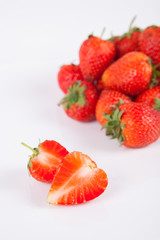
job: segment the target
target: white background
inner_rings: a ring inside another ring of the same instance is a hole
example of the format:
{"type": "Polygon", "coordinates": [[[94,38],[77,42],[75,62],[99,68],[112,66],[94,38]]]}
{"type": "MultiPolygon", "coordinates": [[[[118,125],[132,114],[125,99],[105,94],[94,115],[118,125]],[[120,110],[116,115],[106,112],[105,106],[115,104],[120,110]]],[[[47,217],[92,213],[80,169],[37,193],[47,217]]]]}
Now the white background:
{"type": "Polygon", "coordinates": [[[42,239],[75,239],[80,240],[84,239],[135,240],[160,240],[160,140],[144,149],[131,149],[120,147],[116,140],[111,140],[107,138],[97,122],[87,123],[80,123],[68,118],[63,111],[57,104],[63,95],[58,86],[56,77],[60,66],[74,61],[78,62],[78,51],[81,44],[91,32],[99,36],[104,26],[107,28],[104,38],[110,37],[110,32],[120,34],[127,30],[129,23],[135,14],[137,17],[136,24],[143,27],[153,24],[160,25],[160,17],[159,13],[160,5],[159,0],[145,1],[111,1],[101,0],[97,1],[89,0],[74,1],[34,0],[0,0],[0,114],[0,144],[1,148],[0,171],[0,239],[4,240],[17,239],[15,240],[42,239]],[[26,166],[30,151],[21,146],[21,140],[35,148],[40,140],[53,139],[61,143],[70,151],[77,150],[87,154],[108,174],[109,184],[105,192],[98,198],[83,205],[65,207],[61,206],[51,206],[46,203],[46,198],[50,185],[37,182],[28,175],[26,166]]]}

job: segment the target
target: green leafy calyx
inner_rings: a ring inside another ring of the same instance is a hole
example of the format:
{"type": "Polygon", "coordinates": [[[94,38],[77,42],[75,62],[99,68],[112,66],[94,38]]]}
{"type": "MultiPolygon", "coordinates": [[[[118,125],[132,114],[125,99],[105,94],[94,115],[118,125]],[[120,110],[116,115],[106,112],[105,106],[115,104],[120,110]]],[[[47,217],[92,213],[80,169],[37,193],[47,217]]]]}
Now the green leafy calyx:
{"type": "Polygon", "coordinates": [[[121,118],[124,112],[124,110],[120,111],[119,108],[120,105],[124,103],[122,99],[120,99],[120,100],[117,104],[110,107],[111,109],[111,114],[108,114],[104,113],[104,118],[107,119],[107,123],[104,125],[103,125],[102,129],[106,128],[106,135],[111,135],[113,140],[114,139],[117,138],[120,143],[123,143],[125,140],[123,133],[123,131],[122,131],[125,127],[126,126],[122,123],[121,122],[121,118]]]}
{"type": "Polygon", "coordinates": [[[156,25],[151,25],[149,26],[145,29],[152,28],[158,28],[158,26],[156,25]]]}
{"type": "MultiPolygon", "coordinates": [[[[133,24],[136,18],[136,17],[135,15],[131,22],[129,26],[128,32],[125,33],[120,36],[118,36],[118,40],[122,40],[124,38],[130,38],[132,34],[132,33],[136,31],[137,33],[137,31],[140,32],[143,30],[138,27],[133,27],[133,24]]],[[[107,39],[110,41],[114,41],[116,37],[117,36],[113,36],[111,33],[111,38],[107,39]]]]}
{"type": "Polygon", "coordinates": [[[92,32],[89,36],[88,34],[88,39],[94,37],[94,36],[92,32]]]}
{"type": "Polygon", "coordinates": [[[33,165],[32,167],[32,161],[31,163],[32,158],[33,158],[39,154],[39,145],[38,148],[32,148],[26,144],[22,142],[21,144],[31,150],[33,153],[30,157],[27,165],[28,170],[30,166],[32,169],[33,165]]]}
{"type": "Polygon", "coordinates": [[[112,36],[108,39],[106,40],[108,41],[112,41],[113,42],[117,36],[113,36],[113,34],[110,35],[112,36]]]}
{"type": "Polygon", "coordinates": [[[85,93],[84,93],[86,89],[86,86],[83,84],[81,87],[81,81],[76,81],[76,82],[72,87],[71,85],[68,89],[68,94],[62,99],[58,105],[59,105],[63,104],[65,108],[66,109],[70,109],[71,105],[73,104],[77,104],[83,106],[86,104],[85,97],[85,93]]]}
{"type": "Polygon", "coordinates": [[[160,98],[156,98],[155,100],[154,98],[155,105],[152,107],[154,108],[159,111],[160,111],[160,98]]]}

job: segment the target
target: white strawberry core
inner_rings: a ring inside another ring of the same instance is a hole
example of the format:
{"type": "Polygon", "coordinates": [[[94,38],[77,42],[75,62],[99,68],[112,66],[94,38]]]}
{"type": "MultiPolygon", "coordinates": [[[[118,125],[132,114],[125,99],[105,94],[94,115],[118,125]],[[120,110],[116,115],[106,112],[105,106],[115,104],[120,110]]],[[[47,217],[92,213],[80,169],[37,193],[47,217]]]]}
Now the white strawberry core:
{"type": "Polygon", "coordinates": [[[78,172],[80,173],[77,173],[79,178],[86,178],[84,177],[88,176],[93,173],[92,169],[89,167],[91,166],[87,167],[82,167],[78,172]]]}
{"type": "Polygon", "coordinates": [[[54,191],[54,193],[49,193],[47,198],[47,202],[49,203],[53,203],[56,204],[59,198],[64,195],[67,195],[74,187],[67,188],[65,191],[63,186],[62,189],[61,187],[58,191],[54,191]]]}
{"type": "Polygon", "coordinates": [[[61,160],[57,157],[52,155],[52,154],[44,152],[40,152],[38,156],[38,160],[43,164],[48,165],[54,165],[52,166],[57,165],[61,160]]]}

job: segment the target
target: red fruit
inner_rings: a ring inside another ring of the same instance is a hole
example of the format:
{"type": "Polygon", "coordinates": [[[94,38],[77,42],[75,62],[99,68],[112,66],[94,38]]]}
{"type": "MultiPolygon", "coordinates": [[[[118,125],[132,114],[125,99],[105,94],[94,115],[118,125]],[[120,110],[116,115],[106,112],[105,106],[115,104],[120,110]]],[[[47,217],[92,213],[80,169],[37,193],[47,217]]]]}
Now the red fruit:
{"type": "Polygon", "coordinates": [[[99,79],[106,68],[114,59],[115,55],[115,49],[114,44],[110,41],[105,41],[100,38],[91,36],[89,36],[89,38],[83,42],[83,43],[80,48],[79,54],[80,62],[80,68],[83,76],[85,80],[92,82],[99,79]]]}
{"type": "Polygon", "coordinates": [[[63,65],[60,69],[58,73],[58,80],[59,86],[64,93],[66,94],[68,90],[69,87],[74,85],[77,80],[83,80],[83,77],[81,71],[79,67],[79,65],[69,64],[71,65],[63,65]]]}
{"type": "Polygon", "coordinates": [[[117,59],[129,52],[136,51],[140,50],[139,49],[138,42],[141,30],[141,29],[136,27],[132,27],[133,24],[136,18],[136,15],[132,20],[129,26],[128,32],[125,33],[121,36],[116,37],[112,37],[111,39],[114,43],[116,48],[116,57],[117,59]]]}
{"type": "Polygon", "coordinates": [[[155,82],[153,86],[160,85],[160,27],[154,26],[150,26],[152,27],[149,27],[142,32],[139,39],[139,47],[140,51],[144,53],[151,58],[154,65],[157,65],[156,73],[159,77],[155,82]]]}
{"type": "Polygon", "coordinates": [[[48,203],[55,204],[63,204],[63,205],[83,203],[87,201],[91,200],[97,197],[104,192],[108,184],[107,174],[102,170],[97,168],[97,166],[95,162],[91,160],[88,156],[79,152],[72,152],[65,156],[60,168],[53,180],[52,185],[47,198],[48,203]]]}
{"type": "MultiPolygon", "coordinates": [[[[160,62],[160,27],[152,26],[150,27],[149,27],[142,32],[139,39],[139,47],[140,51],[141,51],[151,58],[154,64],[159,64],[160,62]]],[[[160,70],[160,65],[159,68],[160,70]]]]}
{"type": "Polygon", "coordinates": [[[137,27],[133,28],[131,36],[132,41],[136,44],[135,50],[133,51],[138,51],[139,49],[139,38],[141,33],[141,29],[139,28],[135,28],[137,27]]]}
{"type": "Polygon", "coordinates": [[[30,173],[32,177],[39,181],[44,182],[52,182],[54,176],[59,166],[63,159],[68,153],[68,151],[61,145],[57,142],[53,140],[51,141],[47,140],[37,146],[39,147],[34,149],[23,143],[21,144],[27,147],[31,150],[33,151],[33,155],[30,158],[28,164],[28,168],[30,173]]]}
{"type": "Polygon", "coordinates": [[[140,52],[130,52],[125,55],[119,59],[106,69],[102,76],[102,79],[105,85],[110,88],[125,93],[126,95],[135,96],[139,95],[141,93],[148,88],[151,83],[152,75],[152,68],[148,61],[149,61],[149,57],[144,54],[140,52]]]}
{"type": "Polygon", "coordinates": [[[134,51],[138,51],[139,50],[138,43],[139,38],[140,34],[140,30],[138,28],[137,30],[135,29],[132,33],[128,34],[124,34],[122,37],[115,37],[115,39],[113,41],[115,45],[116,49],[116,57],[117,59],[121,57],[127,53],[134,51]]]}
{"type": "Polygon", "coordinates": [[[140,95],[139,95],[135,101],[140,103],[144,103],[149,105],[149,106],[153,107],[158,110],[160,111],[160,87],[156,87],[149,89],[144,92],[140,95]]]}
{"type": "Polygon", "coordinates": [[[111,110],[112,106],[117,104],[120,100],[121,99],[125,103],[131,102],[131,99],[127,96],[120,92],[114,90],[110,90],[106,89],[102,91],[100,96],[97,102],[95,112],[97,121],[102,125],[104,125],[107,121],[108,120],[104,117],[104,113],[109,114],[111,113],[111,110]]]}
{"type": "Polygon", "coordinates": [[[112,135],[112,138],[118,138],[119,141],[124,145],[128,147],[135,148],[144,147],[152,143],[158,139],[160,134],[160,117],[159,112],[147,105],[139,103],[131,102],[133,103],[125,103],[119,106],[120,107],[115,107],[111,114],[104,117],[106,117],[108,121],[108,122],[102,127],[107,129],[106,134],[108,135],[112,135]]]}
{"type": "Polygon", "coordinates": [[[98,94],[97,90],[93,84],[89,82],[85,81],[78,81],[71,87],[69,87],[68,92],[68,93],[62,100],[59,105],[63,104],[63,107],[67,115],[72,118],[79,121],[86,122],[91,121],[95,119],[95,108],[98,96],[98,94]]]}

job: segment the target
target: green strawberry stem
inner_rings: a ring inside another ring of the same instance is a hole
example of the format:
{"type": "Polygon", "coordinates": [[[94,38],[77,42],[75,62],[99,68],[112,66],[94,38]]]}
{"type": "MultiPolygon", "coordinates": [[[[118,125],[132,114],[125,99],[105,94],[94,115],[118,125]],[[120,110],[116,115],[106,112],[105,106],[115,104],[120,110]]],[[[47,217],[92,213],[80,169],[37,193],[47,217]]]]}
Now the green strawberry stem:
{"type": "Polygon", "coordinates": [[[109,114],[104,113],[104,118],[108,120],[106,124],[104,125],[103,125],[102,129],[106,128],[106,135],[111,135],[113,140],[114,139],[117,138],[120,143],[123,143],[125,140],[122,130],[126,127],[125,126],[122,122],[121,124],[121,118],[124,112],[124,110],[120,111],[119,108],[120,105],[124,103],[122,99],[120,99],[120,100],[117,104],[110,107],[112,112],[109,114]]]}
{"type": "Polygon", "coordinates": [[[152,107],[154,108],[159,111],[160,111],[160,98],[156,98],[155,100],[154,98],[155,105],[152,107]]]}
{"type": "Polygon", "coordinates": [[[32,151],[33,153],[33,154],[30,158],[27,165],[28,171],[30,166],[32,169],[33,166],[31,160],[33,157],[37,156],[39,152],[38,148],[32,148],[26,144],[22,142],[20,143],[25,147],[26,147],[32,151]]]}
{"type": "Polygon", "coordinates": [[[113,33],[111,31],[111,37],[105,41],[112,41],[113,42],[115,40],[116,36],[113,36],[113,33]]]}
{"type": "Polygon", "coordinates": [[[125,37],[130,38],[132,33],[136,31],[139,31],[140,33],[141,29],[137,27],[132,27],[134,22],[136,18],[136,17],[135,15],[131,21],[131,23],[130,23],[128,32],[125,33],[119,37],[119,40],[123,39],[125,37]]]}
{"type": "Polygon", "coordinates": [[[114,36],[112,30],[110,34],[111,34],[111,37],[107,40],[110,41],[114,41],[116,37],[114,36]]]}
{"type": "Polygon", "coordinates": [[[76,82],[72,87],[71,85],[68,89],[68,94],[62,99],[58,105],[59,106],[63,104],[65,108],[66,109],[70,109],[71,105],[74,104],[78,104],[82,106],[86,104],[85,98],[85,94],[84,91],[86,90],[86,86],[84,85],[81,86],[81,81],[76,81],[76,82]]]}
{"type": "Polygon", "coordinates": [[[22,142],[21,143],[21,144],[29,149],[36,155],[38,153],[37,149],[34,149],[29,146],[26,144],[22,142]]]}
{"type": "MultiPolygon", "coordinates": [[[[100,35],[101,40],[106,30],[105,26],[102,30],[101,34],[100,35]]],[[[87,37],[90,38],[94,37],[93,33],[92,33],[87,37]]]]}
{"type": "Polygon", "coordinates": [[[156,69],[160,66],[160,63],[155,65],[153,63],[151,59],[149,58],[148,62],[152,68],[152,76],[150,84],[150,86],[148,87],[152,88],[158,85],[159,81],[159,79],[158,79],[160,76],[160,71],[156,69]]]}
{"type": "Polygon", "coordinates": [[[100,36],[101,40],[106,30],[105,26],[102,30],[102,31],[100,36]]]}
{"type": "Polygon", "coordinates": [[[136,16],[134,16],[130,23],[128,33],[130,37],[131,32],[132,34],[132,30],[133,28],[132,27],[134,22],[136,18],[136,16]]]}
{"type": "MultiPolygon", "coordinates": [[[[119,41],[120,40],[126,37],[129,38],[130,38],[132,33],[136,31],[142,32],[141,31],[143,30],[137,27],[132,27],[134,22],[136,18],[136,17],[135,15],[131,21],[130,25],[129,26],[128,32],[125,33],[120,36],[118,36],[119,41]]],[[[111,41],[115,41],[113,40],[117,37],[113,36],[112,32],[111,34],[111,38],[107,39],[111,41]]]]}

